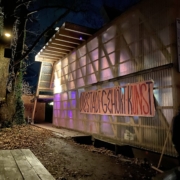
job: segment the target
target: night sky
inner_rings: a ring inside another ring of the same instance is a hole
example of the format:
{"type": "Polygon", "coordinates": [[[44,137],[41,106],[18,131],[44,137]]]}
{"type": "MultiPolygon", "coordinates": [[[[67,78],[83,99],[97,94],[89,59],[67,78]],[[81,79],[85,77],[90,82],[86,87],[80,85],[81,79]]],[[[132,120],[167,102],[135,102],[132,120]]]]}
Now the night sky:
{"type": "MultiPolygon", "coordinates": [[[[90,2],[88,5],[88,12],[84,13],[85,14],[79,13],[74,13],[72,12],[58,23],[55,27],[59,27],[65,22],[69,22],[88,27],[98,30],[114,18],[114,17],[119,15],[125,11],[125,10],[139,2],[141,0],[84,0],[90,2]],[[103,11],[104,9],[108,15],[107,17],[103,11]]],[[[27,46],[30,47],[38,36],[49,26],[59,17],[59,15],[63,13],[65,9],[50,8],[46,8],[30,16],[27,22],[26,43],[27,46]]],[[[35,91],[39,75],[40,63],[34,61],[35,56],[44,45],[48,38],[52,36],[54,31],[50,30],[41,40],[35,47],[31,53],[29,54],[27,62],[28,66],[27,68],[26,75],[24,75],[24,80],[29,82],[30,86],[33,86],[35,91]]],[[[32,11],[44,5],[48,2],[48,3],[56,3],[54,1],[61,2],[57,0],[51,0],[50,2],[46,0],[36,0],[35,3],[31,3],[27,10],[32,11]]],[[[63,0],[70,8],[72,0],[63,0]]],[[[79,7],[83,6],[79,3],[79,7]]],[[[14,0],[11,1],[14,2],[14,0]]]]}

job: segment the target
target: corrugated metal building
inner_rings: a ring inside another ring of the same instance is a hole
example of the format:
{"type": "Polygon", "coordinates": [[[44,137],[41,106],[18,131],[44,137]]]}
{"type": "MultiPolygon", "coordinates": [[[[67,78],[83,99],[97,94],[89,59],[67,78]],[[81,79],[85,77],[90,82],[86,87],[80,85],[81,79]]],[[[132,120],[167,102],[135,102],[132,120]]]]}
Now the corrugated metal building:
{"type": "MultiPolygon", "coordinates": [[[[74,31],[64,26],[59,31],[36,57],[36,60],[42,62],[42,69],[46,67],[51,67],[49,74],[54,74],[54,96],[53,125],[89,133],[99,138],[113,141],[118,144],[125,144],[150,150],[156,152],[161,152],[165,144],[165,154],[175,156],[176,152],[172,144],[170,130],[172,119],[177,110],[177,108],[180,104],[180,84],[179,61],[177,47],[178,22],[176,18],[180,18],[180,1],[176,0],[144,0],[124,13],[92,36],[85,31],[81,31],[80,41],[86,36],[86,41],[79,43],[74,40],[68,44],[75,44],[77,46],[68,47],[68,45],[63,49],[69,48],[68,51],[58,56],[62,47],[58,46],[59,40],[57,39],[58,33],[62,33],[67,30],[75,39],[80,31],[76,28],[74,31]],[[153,117],[135,116],[125,116],[90,114],[86,114],[80,113],[80,93],[88,91],[109,88],[150,80],[154,81],[153,92],[154,98],[155,114],[153,117]],[[54,43],[54,50],[49,46],[54,43]],[[49,55],[45,57],[48,51],[49,55]]],[[[52,78],[48,77],[51,83],[46,86],[52,85],[52,78]]],[[[65,41],[69,34],[66,33],[65,41]]],[[[41,73],[40,80],[43,78],[41,73]]],[[[38,86],[40,91],[42,87],[38,86]]]]}

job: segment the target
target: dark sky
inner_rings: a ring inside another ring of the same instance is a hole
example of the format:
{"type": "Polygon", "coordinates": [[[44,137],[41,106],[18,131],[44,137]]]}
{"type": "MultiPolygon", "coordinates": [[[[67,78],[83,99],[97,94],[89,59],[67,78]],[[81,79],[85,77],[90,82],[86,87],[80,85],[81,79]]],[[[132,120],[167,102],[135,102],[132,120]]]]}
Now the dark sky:
{"type": "MultiPolygon", "coordinates": [[[[119,15],[127,9],[135,4],[141,0],[83,0],[89,2],[89,4],[84,4],[84,9],[88,5],[88,12],[84,13],[85,14],[79,13],[71,13],[59,22],[56,26],[57,27],[61,26],[66,21],[95,29],[99,29],[108,22],[108,18],[102,13],[103,7],[104,7],[111,20],[115,16],[119,15]]],[[[31,46],[36,39],[47,27],[51,25],[53,21],[59,17],[59,15],[63,13],[64,9],[47,8],[37,12],[30,16],[27,22],[26,42],[27,46],[31,46]]],[[[44,46],[45,40],[48,37],[43,37],[39,43],[38,43],[30,54],[27,62],[29,65],[27,68],[27,73],[24,77],[25,80],[31,84],[29,85],[36,87],[39,75],[40,63],[34,61],[34,58],[38,51],[44,46]]],[[[42,7],[48,3],[48,5],[52,5],[54,3],[58,2],[63,2],[63,0],[59,1],[60,0],[36,0],[35,3],[31,3],[28,8],[30,11],[42,7]]],[[[11,14],[15,5],[14,0],[2,0],[6,6],[5,12],[6,16],[11,16],[11,14]],[[11,1],[11,7],[8,7],[11,1]]],[[[70,8],[72,0],[64,0],[70,8]]],[[[82,4],[83,3],[79,4],[79,8],[81,8],[82,4]]],[[[12,22],[8,23],[12,25],[12,22]]]]}

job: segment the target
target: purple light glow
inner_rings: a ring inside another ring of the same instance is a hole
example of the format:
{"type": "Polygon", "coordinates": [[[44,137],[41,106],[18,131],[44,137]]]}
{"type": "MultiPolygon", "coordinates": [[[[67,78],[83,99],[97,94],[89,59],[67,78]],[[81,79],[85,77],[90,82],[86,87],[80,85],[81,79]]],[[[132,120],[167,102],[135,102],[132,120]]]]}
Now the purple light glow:
{"type": "Polygon", "coordinates": [[[60,102],[56,102],[56,109],[60,109],[60,102]]]}
{"type": "Polygon", "coordinates": [[[60,94],[54,94],[54,101],[60,101],[60,94]]]}
{"type": "Polygon", "coordinates": [[[72,100],[72,107],[75,108],[76,106],[76,100],[72,100]]]}
{"type": "Polygon", "coordinates": [[[68,113],[68,117],[71,118],[72,118],[72,111],[69,110],[68,113]]]}
{"type": "Polygon", "coordinates": [[[79,37],[80,40],[82,40],[82,37],[79,37]]]}
{"type": "Polygon", "coordinates": [[[72,91],[71,94],[71,98],[74,99],[76,98],[76,91],[72,91]]]}

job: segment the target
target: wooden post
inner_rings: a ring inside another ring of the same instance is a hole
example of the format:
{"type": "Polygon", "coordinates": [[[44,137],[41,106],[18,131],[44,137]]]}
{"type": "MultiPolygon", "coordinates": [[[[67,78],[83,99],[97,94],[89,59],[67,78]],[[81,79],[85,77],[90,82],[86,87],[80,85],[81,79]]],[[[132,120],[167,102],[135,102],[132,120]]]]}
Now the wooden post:
{"type": "Polygon", "coordinates": [[[32,124],[34,124],[34,118],[36,106],[37,102],[37,98],[35,96],[35,100],[32,114],[32,124]]]}
{"type": "Polygon", "coordinates": [[[166,138],[164,144],[163,148],[162,149],[161,155],[159,160],[157,168],[159,168],[159,167],[161,163],[164,152],[166,145],[167,142],[169,137],[172,123],[169,125],[169,127],[166,138]]]}
{"type": "Polygon", "coordinates": [[[37,98],[39,94],[39,87],[41,74],[42,72],[43,62],[41,62],[40,72],[38,80],[38,83],[36,91],[35,100],[32,114],[32,122],[34,125],[34,119],[36,106],[37,102],[37,98]]]}

